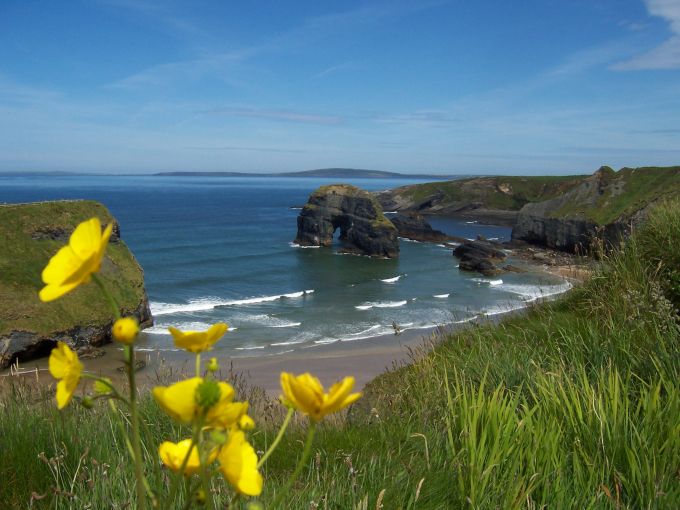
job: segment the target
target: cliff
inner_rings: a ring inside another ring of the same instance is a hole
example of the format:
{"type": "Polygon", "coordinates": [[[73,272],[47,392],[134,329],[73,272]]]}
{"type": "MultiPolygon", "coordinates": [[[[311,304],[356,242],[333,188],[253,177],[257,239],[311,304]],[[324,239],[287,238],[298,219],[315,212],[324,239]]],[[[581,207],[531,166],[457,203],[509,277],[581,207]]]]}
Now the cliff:
{"type": "Polygon", "coordinates": [[[526,177],[497,176],[461,179],[457,180],[410,185],[375,193],[385,211],[416,211],[421,214],[430,215],[459,216],[485,220],[498,224],[512,225],[520,209],[527,203],[542,201],[559,196],[583,181],[586,176],[526,177]]]}
{"type": "Polygon", "coordinates": [[[320,187],[311,194],[307,203],[300,212],[297,221],[298,231],[294,242],[304,246],[331,246],[335,229],[340,229],[340,239],[343,252],[372,256],[392,258],[398,256],[399,250],[397,231],[393,224],[386,218],[376,198],[368,192],[351,185],[337,184],[320,187]]]}
{"type": "Polygon", "coordinates": [[[41,273],[50,258],[65,244],[77,224],[93,216],[98,216],[104,225],[114,221],[114,229],[103,262],[100,276],[120,304],[122,313],[136,315],[143,327],[151,324],[151,316],[144,287],[143,271],[126,245],[121,239],[119,226],[103,204],[91,201],[58,201],[15,205],[0,205],[0,343],[0,367],[6,367],[17,359],[22,360],[47,354],[58,339],[76,348],[100,345],[110,341],[110,328],[113,318],[107,303],[94,284],[84,285],[56,301],[45,304],[38,299],[38,292],[42,286],[41,273]]]}
{"type": "Polygon", "coordinates": [[[513,240],[520,240],[570,252],[590,249],[596,241],[603,244],[605,248],[618,245],[621,240],[630,234],[631,228],[643,220],[649,206],[665,198],[680,193],[680,167],[658,167],[624,168],[617,172],[608,167],[602,168],[563,195],[544,201],[525,205],[518,214],[512,233],[513,240]]]}

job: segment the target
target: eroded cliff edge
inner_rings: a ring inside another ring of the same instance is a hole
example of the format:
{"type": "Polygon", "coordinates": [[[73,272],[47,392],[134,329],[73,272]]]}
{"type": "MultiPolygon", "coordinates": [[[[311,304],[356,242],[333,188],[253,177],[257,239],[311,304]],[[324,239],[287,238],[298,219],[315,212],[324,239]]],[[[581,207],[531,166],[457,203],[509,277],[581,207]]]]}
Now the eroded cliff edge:
{"type": "Polygon", "coordinates": [[[399,243],[396,228],[385,216],[377,199],[370,193],[357,187],[345,184],[335,184],[320,187],[310,195],[309,199],[299,214],[297,221],[298,230],[294,242],[302,246],[332,246],[334,232],[339,228],[343,252],[378,257],[395,258],[399,253],[399,243]]]}
{"type": "Polygon", "coordinates": [[[16,360],[24,360],[48,354],[57,341],[62,341],[76,349],[98,346],[111,341],[110,328],[114,319],[106,301],[94,284],[84,285],[54,302],[42,303],[38,298],[38,291],[42,286],[41,273],[48,261],[68,240],[70,234],[81,221],[97,215],[103,224],[114,222],[113,232],[103,261],[100,275],[120,305],[122,315],[134,314],[144,328],[152,324],[152,320],[144,285],[143,270],[121,238],[119,226],[108,210],[102,204],[92,201],[55,201],[38,203],[0,205],[0,320],[0,367],[6,367],[16,360]]]}
{"type": "Polygon", "coordinates": [[[599,247],[606,249],[618,246],[621,241],[630,235],[632,229],[644,219],[649,207],[668,196],[680,194],[680,167],[656,167],[624,168],[618,171],[603,166],[591,176],[564,194],[546,201],[527,204],[520,210],[512,232],[512,240],[519,240],[568,252],[586,252],[599,247]]]}

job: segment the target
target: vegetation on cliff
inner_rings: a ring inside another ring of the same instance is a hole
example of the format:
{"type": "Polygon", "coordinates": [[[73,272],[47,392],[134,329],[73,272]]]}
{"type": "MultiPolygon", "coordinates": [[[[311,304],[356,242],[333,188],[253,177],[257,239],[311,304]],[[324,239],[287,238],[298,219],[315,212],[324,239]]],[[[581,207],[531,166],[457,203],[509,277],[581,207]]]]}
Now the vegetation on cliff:
{"type": "MultiPolygon", "coordinates": [[[[680,268],[676,247],[680,245],[680,202],[676,200],[657,207],[644,227],[630,239],[623,250],[606,259],[591,280],[555,302],[537,305],[527,313],[494,325],[475,327],[438,338],[434,350],[414,354],[414,362],[375,379],[347,420],[320,425],[311,458],[293,492],[279,508],[662,508],[676,508],[680,497],[677,469],[680,464],[680,332],[677,315],[680,268]]],[[[126,459],[126,447],[110,431],[114,419],[104,406],[88,412],[74,407],[59,415],[53,407],[51,392],[44,403],[37,392],[26,394],[16,389],[5,396],[0,413],[4,457],[0,469],[0,499],[11,507],[56,508],[80,507],[107,508],[134,502],[131,467],[126,459]],[[30,428],[31,442],[25,439],[30,428]]],[[[266,467],[265,509],[275,499],[301,455],[302,428],[284,439],[266,467]]],[[[252,436],[256,450],[265,451],[282,416],[252,390],[248,396],[254,417],[265,429],[252,436]]],[[[150,444],[182,428],[163,420],[160,409],[148,402],[142,408],[143,421],[154,425],[150,444]]]]}
{"type": "Polygon", "coordinates": [[[591,195],[580,200],[565,200],[564,204],[550,213],[551,217],[560,218],[568,218],[575,217],[589,220],[599,225],[606,225],[622,217],[627,218],[663,197],[680,193],[680,166],[673,167],[653,167],[623,168],[617,172],[608,167],[603,167],[597,172],[598,180],[595,189],[591,189],[591,195]]]}
{"type": "Polygon", "coordinates": [[[380,196],[381,203],[390,200],[400,205],[399,210],[415,208],[426,214],[440,212],[453,213],[459,209],[463,210],[472,206],[509,211],[518,211],[526,203],[546,200],[560,195],[582,181],[586,176],[540,176],[532,177],[497,176],[493,177],[480,177],[449,181],[410,185],[397,188],[380,196]]]}
{"type": "MultiPolygon", "coordinates": [[[[0,274],[0,340],[16,331],[35,334],[36,338],[69,331],[90,325],[105,324],[112,321],[112,315],[105,300],[101,299],[95,288],[86,288],[82,292],[69,294],[61,300],[46,304],[39,302],[38,292],[43,285],[40,275],[45,264],[68,239],[75,226],[85,219],[95,216],[105,225],[115,220],[102,204],[91,201],[56,201],[26,204],[0,205],[0,274]]],[[[130,312],[146,307],[146,297],[142,270],[124,242],[119,239],[117,226],[103,264],[101,275],[125,311],[130,312]]]]}

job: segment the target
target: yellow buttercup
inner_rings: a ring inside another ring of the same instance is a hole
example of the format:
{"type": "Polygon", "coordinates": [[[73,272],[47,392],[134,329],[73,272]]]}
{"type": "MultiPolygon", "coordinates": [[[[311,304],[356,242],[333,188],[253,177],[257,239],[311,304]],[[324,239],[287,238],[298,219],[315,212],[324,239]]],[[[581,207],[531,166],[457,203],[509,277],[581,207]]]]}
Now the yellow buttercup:
{"type": "Polygon", "coordinates": [[[220,469],[227,481],[241,494],[252,496],[256,496],[261,493],[263,484],[263,479],[257,468],[258,458],[254,449],[245,438],[244,432],[238,429],[233,429],[229,435],[228,441],[222,448],[218,456],[218,460],[220,464],[220,469]]]}
{"type": "Polygon", "coordinates": [[[49,371],[54,378],[59,379],[57,386],[56,397],[58,409],[62,409],[69,403],[78,384],[84,367],[78,358],[77,354],[72,350],[63,342],[58,342],[57,346],[51,352],[49,359],[49,371]]]}
{"type": "Polygon", "coordinates": [[[117,341],[129,345],[134,342],[140,330],[137,320],[133,317],[125,317],[115,321],[112,328],[112,336],[117,341]]]}
{"type": "Polygon", "coordinates": [[[79,224],[69,238],[69,244],[61,248],[50,260],[42,273],[42,280],[46,285],[39,293],[40,299],[45,302],[52,301],[64,295],[83,283],[89,282],[92,274],[99,271],[104,253],[112,231],[112,224],[108,225],[102,233],[100,220],[95,217],[79,224]]]}
{"type": "Polygon", "coordinates": [[[228,329],[227,324],[221,323],[217,323],[210,327],[207,331],[201,332],[189,331],[183,332],[173,327],[168,328],[174,339],[174,344],[178,347],[193,353],[199,353],[211,349],[214,344],[225,334],[228,329]]]}
{"type": "MultiPolygon", "coordinates": [[[[184,467],[183,475],[189,476],[199,472],[200,468],[200,458],[196,445],[191,445],[192,441],[191,439],[186,439],[175,443],[168,441],[163,442],[159,447],[159,454],[163,464],[173,471],[178,472],[181,468],[184,461],[191,446],[191,452],[184,467]]],[[[216,451],[213,451],[208,457],[207,462],[210,463],[214,461],[216,456],[216,451]]]]}
{"type": "Polygon", "coordinates": [[[318,378],[306,373],[296,376],[290,373],[282,372],[280,378],[284,398],[286,402],[310,417],[314,421],[320,421],[325,415],[336,412],[348,406],[361,397],[362,393],[351,393],[355,382],[354,377],[346,377],[332,386],[326,394],[318,378]]]}

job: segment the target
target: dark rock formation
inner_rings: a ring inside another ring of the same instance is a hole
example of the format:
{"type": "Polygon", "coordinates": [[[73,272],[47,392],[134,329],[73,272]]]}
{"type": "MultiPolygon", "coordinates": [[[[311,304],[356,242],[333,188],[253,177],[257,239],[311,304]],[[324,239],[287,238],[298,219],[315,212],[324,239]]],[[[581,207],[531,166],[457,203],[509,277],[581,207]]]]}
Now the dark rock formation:
{"type": "Polygon", "coordinates": [[[459,269],[462,270],[479,272],[486,276],[492,276],[501,272],[495,265],[506,258],[506,254],[489,242],[480,240],[475,241],[468,241],[453,249],[453,255],[459,258],[459,269]]]}
{"type": "MultiPolygon", "coordinates": [[[[607,203],[600,203],[605,195],[615,197],[622,193],[622,181],[615,179],[616,173],[608,167],[603,167],[582,183],[563,195],[543,202],[526,204],[520,211],[512,231],[512,239],[572,253],[588,253],[595,245],[607,249],[618,246],[623,239],[629,235],[631,227],[631,217],[619,217],[605,223],[600,223],[588,217],[587,212],[604,208],[607,203]]],[[[636,218],[645,215],[637,213],[636,218]]]]}
{"type": "Polygon", "coordinates": [[[431,242],[440,243],[451,239],[450,237],[441,231],[433,229],[423,216],[414,211],[407,211],[409,212],[399,213],[389,217],[390,220],[397,229],[399,236],[423,242],[431,242]]]}
{"type": "Polygon", "coordinates": [[[309,199],[297,218],[298,231],[294,242],[302,246],[331,246],[335,230],[339,228],[343,252],[372,256],[393,258],[398,256],[399,250],[397,229],[384,215],[379,203],[371,193],[350,185],[339,184],[321,187],[311,194],[309,199]]]}

